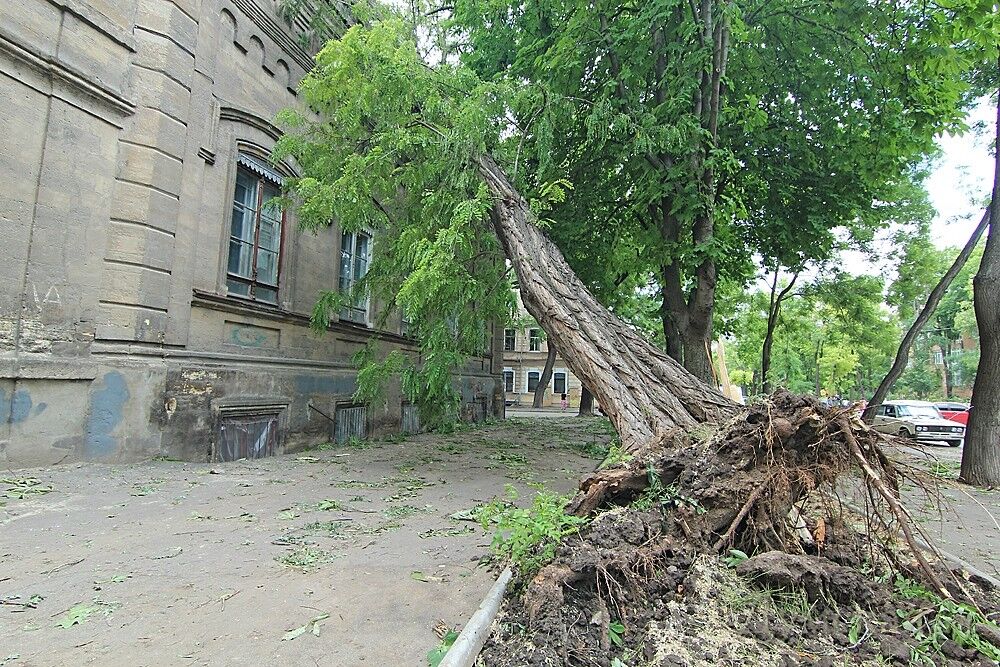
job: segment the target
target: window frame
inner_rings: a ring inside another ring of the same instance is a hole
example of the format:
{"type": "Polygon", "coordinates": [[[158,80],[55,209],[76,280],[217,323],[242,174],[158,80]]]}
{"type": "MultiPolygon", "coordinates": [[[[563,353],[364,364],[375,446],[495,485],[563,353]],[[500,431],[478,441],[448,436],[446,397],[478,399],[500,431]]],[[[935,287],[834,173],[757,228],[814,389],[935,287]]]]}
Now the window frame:
{"type": "Polygon", "coordinates": [[[535,389],[540,385],[541,371],[536,369],[528,369],[526,373],[525,393],[529,394],[534,393],[535,389]],[[533,374],[537,376],[535,380],[535,388],[532,388],[531,383],[531,377],[533,374]]]}
{"type": "Polygon", "coordinates": [[[508,352],[516,351],[516,342],[517,338],[516,333],[516,329],[510,328],[504,328],[504,344],[503,351],[508,352]],[[508,345],[508,340],[510,344],[508,345]]]}
{"type": "Polygon", "coordinates": [[[552,392],[559,395],[568,394],[568,373],[563,369],[559,370],[554,370],[552,380],[552,392]],[[563,383],[562,391],[556,388],[556,382],[560,375],[563,383]]]}
{"type": "Polygon", "coordinates": [[[528,331],[528,347],[530,352],[541,352],[541,330],[536,328],[530,328],[528,331]]]}
{"type": "MultiPolygon", "coordinates": [[[[339,259],[337,275],[337,289],[341,294],[345,294],[343,283],[343,274],[340,269],[344,258],[344,238],[348,236],[352,239],[350,258],[351,282],[347,291],[360,279],[354,275],[355,267],[355,258],[357,254],[357,243],[359,235],[364,235],[368,240],[365,262],[365,275],[367,275],[371,263],[374,234],[368,229],[356,231],[348,231],[341,228],[341,240],[338,250],[339,259]]],[[[371,327],[371,301],[369,293],[364,296],[364,314],[361,320],[345,315],[362,309],[356,305],[345,305],[341,310],[338,316],[339,320],[367,327],[371,327]]]]}
{"type": "Polygon", "coordinates": [[[503,385],[505,393],[515,393],[516,383],[516,372],[511,368],[504,368],[502,372],[503,385]],[[508,376],[510,380],[508,384],[508,376]]]}
{"type": "Polygon", "coordinates": [[[277,236],[276,265],[275,281],[273,285],[258,278],[258,259],[261,249],[260,242],[261,220],[266,203],[264,200],[265,188],[269,187],[277,193],[268,200],[280,195],[282,185],[276,178],[256,172],[242,160],[259,162],[249,155],[240,151],[236,161],[236,175],[232,185],[228,210],[226,242],[225,267],[224,275],[227,295],[236,298],[279,307],[282,287],[282,273],[286,242],[285,233],[287,225],[287,210],[281,209],[277,221],[279,228],[277,236]],[[244,214],[248,209],[245,203],[235,198],[241,172],[254,183],[254,206],[250,209],[253,213],[253,241],[247,241],[233,235],[233,211],[237,205],[244,214]],[[250,278],[229,271],[234,241],[242,245],[250,245],[252,249],[250,263],[250,278]],[[230,287],[230,281],[247,286],[247,295],[234,292],[230,287]],[[274,291],[274,301],[261,297],[257,288],[274,291]]]}

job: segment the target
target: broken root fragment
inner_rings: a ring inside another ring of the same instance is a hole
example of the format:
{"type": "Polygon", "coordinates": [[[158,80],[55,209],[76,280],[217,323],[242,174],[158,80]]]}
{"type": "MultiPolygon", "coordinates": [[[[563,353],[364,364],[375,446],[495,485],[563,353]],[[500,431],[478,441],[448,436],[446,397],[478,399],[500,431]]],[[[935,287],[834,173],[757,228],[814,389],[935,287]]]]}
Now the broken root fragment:
{"type": "Polygon", "coordinates": [[[683,435],[623,467],[599,471],[584,480],[568,510],[594,520],[558,548],[555,559],[529,580],[512,587],[481,662],[488,667],[535,665],[686,665],[891,664],[995,664],[989,637],[998,605],[997,594],[958,580],[919,552],[914,536],[918,531],[897,498],[898,471],[879,446],[886,440],[847,412],[821,407],[815,400],[780,392],[725,424],[710,439],[699,441],[683,435]],[[869,501],[868,517],[846,513],[837,496],[854,472],[869,501]],[[952,645],[930,642],[921,628],[939,617],[960,625],[952,645]],[[987,620],[983,633],[970,632],[982,618],[987,620]],[[914,598],[901,597],[901,589],[921,591],[914,598]]]}

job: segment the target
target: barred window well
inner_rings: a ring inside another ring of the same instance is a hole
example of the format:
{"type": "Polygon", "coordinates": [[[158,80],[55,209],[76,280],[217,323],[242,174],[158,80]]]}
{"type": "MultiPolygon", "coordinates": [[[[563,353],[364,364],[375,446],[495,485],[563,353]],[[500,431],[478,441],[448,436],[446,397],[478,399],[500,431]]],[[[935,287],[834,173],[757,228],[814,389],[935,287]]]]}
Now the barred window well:
{"type": "Polygon", "coordinates": [[[227,293],[277,305],[284,213],[267,203],[280,194],[281,177],[263,162],[248,155],[240,154],[232,210],[227,271],[227,293]]]}
{"type": "MultiPolygon", "coordinates": [[[[342,234],[339,288],[342,294],[348,294],[356,283],[364,278],[367,272],[370,260],[371,246],[371,236],[363,232],[346,232],[342,234]]],[[[368,319],[368,299],[365,294],[357,294],[353,301],[344,307],[340,315],[341,319],[366,324],[368,319]]]]}

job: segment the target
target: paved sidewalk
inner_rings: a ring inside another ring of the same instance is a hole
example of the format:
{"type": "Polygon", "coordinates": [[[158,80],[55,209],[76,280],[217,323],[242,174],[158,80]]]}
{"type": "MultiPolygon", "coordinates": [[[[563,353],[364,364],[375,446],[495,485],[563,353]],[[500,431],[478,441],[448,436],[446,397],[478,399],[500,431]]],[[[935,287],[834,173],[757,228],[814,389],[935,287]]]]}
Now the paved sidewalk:
{"type": "Polygon", "coordinates": [[[36,477],[53,491],[19,498],[0,498],[0,599],[37,600],[36,609],[0,604],[0,665],[7,667],[70,665],[213,665],[419,666],[438,641],[431,630],[439,618],[452,627],[466,622],[492,584],[495,575],[477,566],[491,539],[476,525],[448,517],[504,492],[505,484],[515,484],[526,499],[533,495],[532,482],[568,493],[597,462],[581,453],[609,440],[606,421],[568,420],[555,431],[538,420],[516,421],[441,437],[428,434],[364,449],[345,448],[228,464],[151,463],[129,466],[86,464],[2,473],[9,478],[36,477]],[[325,614],[316,636],[308,622],[325,614]],[[308,630],[291,639],[285,632],[304,626],[308,630]]]}

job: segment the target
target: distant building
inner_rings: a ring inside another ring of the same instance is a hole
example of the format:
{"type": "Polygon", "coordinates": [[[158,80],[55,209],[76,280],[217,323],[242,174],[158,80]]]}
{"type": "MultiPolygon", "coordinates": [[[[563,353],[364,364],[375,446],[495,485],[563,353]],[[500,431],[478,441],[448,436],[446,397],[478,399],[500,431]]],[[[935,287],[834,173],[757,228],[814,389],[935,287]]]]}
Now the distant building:
{"type": "MultiPolygon", "coordinates": [[[[291,162],[273,166],[266,160],[280,134],[271,121],[279,110],[300,104],[294,88],[313,63],[296,30],[279,19],[277,0],[20,0],[5,2],[0,29],[0,228],[3,232],[0,304],[0,464],[34,465],[74,459],[124,461],[162,455],[188,460],[224,460],[267,455],[321,441],[418,428],[415,411],[395,390],[385,406],[374,410],[352,404],[356,374],[350,358],[374,336],[388,347],[414,351],[398,319],[376,332],[371,304],[364,300],[345,309],[324,337],[309,330],[309,313],[320,290],[345,288],[365,273],[375,238],[341,231],[336,225],[315,234],[299,234],[294,213],[265,206],[297,168],[291,162]]],[[[491,353],[472,361],[459,379],[466,418],[502,413],[499,340],[491,353]]]]}
{"type": "MultiPolygon", "coordinates": [[[[548,348],[544,333],[536,323],[520,328],[509,328],[504,330],[503,341],[503,380],[507,405],[530,406],[545,364],[548,348]]],[[[562,357],[557,355],[551,379],[545,389],[543,407],[560,407],[561,395],[565,393],[570,406],[578,409],[582,386],[579,380],[568,368],[562,357]]],[[[519,313],[518,320],[523,322],[531,319],[525,308],[518,292],[517,297],[519,313]]]]}

